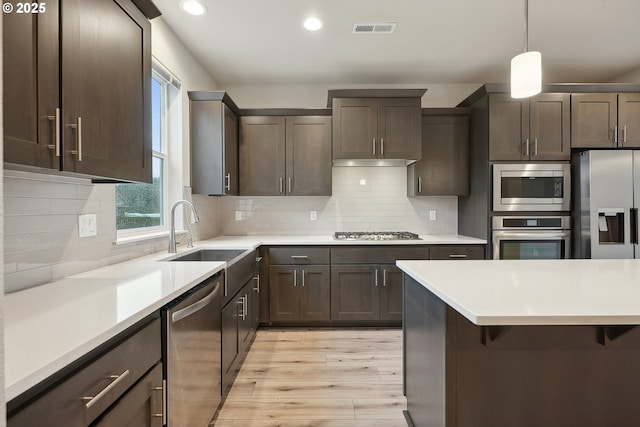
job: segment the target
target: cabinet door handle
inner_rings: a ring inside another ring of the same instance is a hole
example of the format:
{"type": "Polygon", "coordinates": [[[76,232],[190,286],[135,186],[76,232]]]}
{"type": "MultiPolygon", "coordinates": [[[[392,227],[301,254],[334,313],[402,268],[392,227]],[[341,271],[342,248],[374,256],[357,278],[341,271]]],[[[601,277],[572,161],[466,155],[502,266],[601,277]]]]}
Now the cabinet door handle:
{"type": "Polygon", "coordinates": [[[225,176],[225,188],[227,191],[231,191],[231,180],[230,173],[227,173],[225,176]]]}
{"type": "Polygon", "coordinates": [[[387,270],[385,269],[383,269],[383,287],[386,287],[387,285],[387,270]]]}
{"type": "Polygon", "coordinates": [[[628,126],[624,125],[623,130],[623,143],[626,143],[627,141],[627,127],[628,126]]]}
{"type": "Polygon", "coordinates": [[[385,139],[381,138],[380,147],[380,155],[383,156],[384,156],[384,140],[385,139]]]}
{"type": "Polygon", "coordinates": [[[530,142],[528,137],[525,142],[525,156],[528,157],[530,156],[530,142]]]}
{"type": "Polygon", "coordinates": [[[534,151],[533,155],[536,156],[538,155],[538,140],[536,137],[534,140],[534,151]]]}
{"type": "Polygon", "coordinates": [[[467,258],[467,255],[465,254],[450,254],[449,257],[451,259],[463,259],[467,258]]]}
{"type": "Polygon", "coordinates": [[[118,375],[111,375],[107,378],[114,380],[111,382],[97,394],[91,397],[82,397],[82,400],[88,401],[85,404],[85,408],[88,409],[90,408],[102,398],[112,389],[129,375],[130,372],[127,368],[122,374],[118,375]]]}
{"type": "Polygon", "coordinates": [[[376,153],[376,147],[375,138],[373,138],[372,141],[372,148],[373,154],[375,157],[376,153]]]}
{"type": "Polygon", "coordinates": [[[260,276],[259,274],[254,277],[254,280],[256,280],[256,287],[252,289],[255,291],[259,294],[260,292],[260,276]]]}
{"type": "Polygon", "coordinates": [[[301,271],[302,281],[301,286],[304,287],[305,285],[305,271],[303,268],[301,271]]]}
{"type": "Polygon", "coordinates": [[[418,177],[418,193],[422,193],[422,181],[421,177],[418,177]]]}
{"type": "Polygon", "coordinates": [[[47,116],[47,120],[54,121],[54,144],[49,144],[48,147],[50,149],[55,149],[55,157],[60,157],[60,108],[55,108],[55,115],[51,116],[47,116]]]}
{"type": "Polygon", "coordinates": [[[377,267],[374,271],[374,284],[377,288],[378,286],[378,271],[377,267]]]}
{"type": "Polygon", "coordinates": [[[155,413],[151,407],[151,418],[161,418],[161,425],[166,425],[166,380],[162,380],[162,387],[153,387],[151,391],[161,391],[161,413],[155,413]]]}
{"type": "Polygon", "coordinates": [[[291,258],[294,259],[308,259],[308,256],[306,255],[292,255],[291,258]]]}
{"type": "Polygon", "coordinates": [[[292,179],[289,175],[288,180],[288,193],[291,193],[292,189],[292,179]]]}
{"type": "Polygon", "coordinates": [[[618,142],[618,127],[617,124],[614,128],[614,141],[613,145],[616,146],[618,142]]]}
{"type": "Polygon", "coordinates": [[[248,295],[246,294],[244,295],[243,304],[243,320],[246,320],[246,317],[248,313],[249,308],[248,305],[248,295]]]}
{"type": "Polygon", "coordinates": [[[284,179],[283,177],[279,177],[279,192],[282,193],[284,192],[284,179]]]}
{"type": "Polygon", "coordinates": [[[297,271],[295,268],[293,271],[293,279],[294,277],[293,286],[296,287],[297,285],[297,271]]]}
{"type": "Polygon", "coordinates": [[[77,155],[77,159],[78,161],[82,161],[82,120],[80,116],[78,116],[77,119],[77,123],[75,124],[71,124],[70,127],[76,129],[77,137],[77,150],[73,150],[69,152],[73,155],[77,155]]]}

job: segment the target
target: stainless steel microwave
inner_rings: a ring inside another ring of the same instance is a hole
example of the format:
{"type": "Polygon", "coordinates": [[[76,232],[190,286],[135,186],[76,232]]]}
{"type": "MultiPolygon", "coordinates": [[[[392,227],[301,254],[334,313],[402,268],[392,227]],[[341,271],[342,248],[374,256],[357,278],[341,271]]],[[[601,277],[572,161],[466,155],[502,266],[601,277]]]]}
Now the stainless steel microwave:
{"type": "Polygon", "coordinates": [[[529,163],[519,164],[493,164],[493,211],[547,211],[551,212],[566,211],[570,210],[570,196],[571,188],[570,165],[566,163],[551,164],[529,163]]]}

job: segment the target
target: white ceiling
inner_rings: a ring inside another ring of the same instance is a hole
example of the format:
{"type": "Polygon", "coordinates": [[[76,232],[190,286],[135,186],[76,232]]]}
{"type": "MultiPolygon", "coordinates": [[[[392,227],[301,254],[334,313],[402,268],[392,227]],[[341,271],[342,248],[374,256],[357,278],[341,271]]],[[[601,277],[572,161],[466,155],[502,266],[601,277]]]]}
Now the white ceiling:
{"type": "MultiPolygon", "coordinates": [[[[190,16],[181,11],[178,0],[153,0],[163,14],[162,18],[206,68],[220,85],[243,84],[297,84],[324,83],[357,84],[436,83],[506,83],[509,79],[510,58],[524,50],[524,0],[203,0],[209,12],[201,17],[190,16]],[[393,35],[352,35],[353,23],[396,22],[398,27],[393,35]],[[302,19],[312,14],[321,18],[326,25],[319,32],[309,32],[302,27],[302,19]]],[[[529,50],[541,50],[543,61],[543,78],[545,82],[605,82],[640,67],[640,0],[529,0],[529,50]]]]}

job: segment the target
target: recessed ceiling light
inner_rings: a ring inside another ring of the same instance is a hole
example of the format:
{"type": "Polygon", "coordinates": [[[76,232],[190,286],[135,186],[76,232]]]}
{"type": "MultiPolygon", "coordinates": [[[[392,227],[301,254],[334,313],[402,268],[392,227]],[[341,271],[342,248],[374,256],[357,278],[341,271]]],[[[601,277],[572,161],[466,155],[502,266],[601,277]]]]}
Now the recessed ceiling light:
{"type": "Polygon", "coordinates": [[[207,8],[204,4],[197,0],[182,0],[180,3],[181,8],[187,13],[197,16],[203,15],[207,12],[207,8]]]}
{"type": "Polygon", "coordinates": [[[304,26],[307,30],[312,31],[316,31],[322,28],[323,24],[323,22],[319,19],[315,17],[308,17],[304,22],[304,26]]]}

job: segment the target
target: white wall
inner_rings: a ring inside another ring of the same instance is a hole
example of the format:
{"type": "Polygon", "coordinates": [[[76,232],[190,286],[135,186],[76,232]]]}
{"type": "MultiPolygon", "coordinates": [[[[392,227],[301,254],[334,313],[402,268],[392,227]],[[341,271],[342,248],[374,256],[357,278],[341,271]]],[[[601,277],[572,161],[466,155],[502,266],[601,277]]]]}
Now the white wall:
{"type": "MultiPolygon", "coordinates": [[[[166,249],[167,237],[116,246],[112,243],[116,240],[115,207],[115,186],[111,184],[91,184],[90,180],[12,171],[5,171],[3,196],[4,204],[4,291],[10,292],[59,279],[69,275],[166,249]],[[78,239],[77,215],[82,213],[97,213],[98,236],[78,239]]],[[[174,107],[181,111],[183,125],[172,141],[177,144],[181,138],[185,149],[176,151],[184,167],[178,167],[176,171],[179,177],[184,169],[185,184],[189,182],[188,107],[187,90],[214,90],[218,85],[161,20],[152,20],[152,51],[154,56],[182,82],[183,96],[174,107]]],[[[202,239],[217,234],[217,219],[200,225],[197,235],[202,239]]],[[[204,198],[201,202],[203,212],[217,213],[217,200],[204,198]]],[[[182,181],[177,179],[170,184],[176,187],[179,195],[182,191],[182,181]]]]}
{"type": "Polygon", "coordinates": [[[240,108],[327,108],[327,92],[331,89],[388,88],[427,88],[426,92],[422,99],[422,107],[454,107],[461,101],[476,90],[482,84],[449,84],[418,83],[412,84],[377,85],[373,84],[365,85],[324,84],[294,85],[226,85],[220,89],[225,89],[240,108]]]}
{"type": "Polygon", "coordinates": [[[611,82],[622,83],[640,83],[640,67],[638,68],[630,71],[612,80],[611,82]]]}

